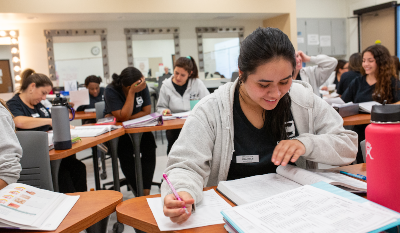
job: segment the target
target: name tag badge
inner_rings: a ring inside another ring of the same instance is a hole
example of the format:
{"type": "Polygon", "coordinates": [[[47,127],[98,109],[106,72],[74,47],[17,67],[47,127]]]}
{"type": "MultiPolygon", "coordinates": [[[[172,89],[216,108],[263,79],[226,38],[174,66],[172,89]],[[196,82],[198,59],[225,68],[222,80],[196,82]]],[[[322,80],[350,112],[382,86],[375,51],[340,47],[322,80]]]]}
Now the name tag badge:
{"type": "Polygon", "coordinates": [[[41,116],[37,113],[35,113],[30,115],[34,118],[40,117],[41,116]]]}
{"type": "Polygon", "coordinates": [[[259,162],[259,155],[244,155],[240,156],[236,156],[236,163],[255,163],[259,162]]]}

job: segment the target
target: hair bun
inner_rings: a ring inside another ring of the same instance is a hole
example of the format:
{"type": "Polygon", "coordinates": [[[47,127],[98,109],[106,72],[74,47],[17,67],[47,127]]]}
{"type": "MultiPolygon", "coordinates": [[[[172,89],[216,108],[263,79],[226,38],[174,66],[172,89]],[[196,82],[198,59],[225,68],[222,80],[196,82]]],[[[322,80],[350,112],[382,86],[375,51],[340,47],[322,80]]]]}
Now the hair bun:
{"type": "Polygon", "coordinates": [[[114,73],[112,76],[112,79],[117,81],[118,79],[119,81],[119,77],[120,78],[118,74],[114,73]]]}

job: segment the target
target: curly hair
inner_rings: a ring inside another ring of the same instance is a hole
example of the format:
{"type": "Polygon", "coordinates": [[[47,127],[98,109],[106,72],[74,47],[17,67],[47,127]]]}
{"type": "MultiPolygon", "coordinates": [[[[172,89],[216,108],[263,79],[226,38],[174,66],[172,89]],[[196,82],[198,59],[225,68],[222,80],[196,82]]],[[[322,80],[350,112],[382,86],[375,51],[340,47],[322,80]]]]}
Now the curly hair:
{"type": "MultiPolygon", "coordinates": [[[[389,52],[387,48],[382,45],[377,44],[367,47],[362,53],[363,58],[366,52],[370,52],[373,56],[375,60],[377,66],[376,75],[375,73],[376,81],[375,89],[372,95],[372,99],[380,103],[384,103],[382,102],[386,99],[388,104],[393,103],[394,99],[392,87],[392,78],[396,77],[393,71],[393,63],[389,52]]],[[[362,75],[367,75],[363,67],[361,70],[362,75]]],[[[395,87],[397,92],[397,85],[396,87],[395,87]]]]}

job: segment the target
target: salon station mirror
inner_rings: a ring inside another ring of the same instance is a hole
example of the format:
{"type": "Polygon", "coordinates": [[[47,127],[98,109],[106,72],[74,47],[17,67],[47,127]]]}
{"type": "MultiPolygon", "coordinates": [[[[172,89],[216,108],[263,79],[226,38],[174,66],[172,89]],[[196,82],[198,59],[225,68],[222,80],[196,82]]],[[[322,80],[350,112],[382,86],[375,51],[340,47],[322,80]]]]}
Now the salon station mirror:
{"type": "MultiPolygon", "coordinates": [[[[168,68],[167,72],[173,73],[174,61],[179,58],[180,54],[179,32],[179,28],[174,28],[128,28],[124,29],[126,37],[128,62],[128,66],[132,66],[139,69],[147,80],[156,82],[159,78],[165,74],[165,68],[168,68]]],[[[154,86],[157,90],[157,85],[154,86]]]]}
{"type": "Polygon", "coordinates": [[[20,75],[21,70],[19,53],[18,38],[19,34],[18,30],[1,30],[0,33],[0,93],[10,93],[9,96],[6,94],[2,94],[0,98],[7,100],[11,96],[13,95],[13,91],[18,88],[21,80],[20,75]]]}
{"type": "Polygon", "coordinates": [[[107,48],[107,33],[106,29],[82,29],[78,30],[45,30],[44,32],[46,37],[49,69],[50,79],[54,81],[55,86],[59,86],[66,91],[71,90],[75,90],[76,87],[83,86],[87,76],[92,75],[100,76],[104,80],[102,84],[103,85],[110,82],[107,48]]]}
{"type": "Polygon", "coordinates": [[[204,72],[205,82],[206,86],[211,90],[226,82],[231,80],[232,76],[235,79],[238,75],[238,59],[240,48],[240,43],[243,39],[244,27],[196,27],[199,62],[199,68],[200,72],[204,72]]]}

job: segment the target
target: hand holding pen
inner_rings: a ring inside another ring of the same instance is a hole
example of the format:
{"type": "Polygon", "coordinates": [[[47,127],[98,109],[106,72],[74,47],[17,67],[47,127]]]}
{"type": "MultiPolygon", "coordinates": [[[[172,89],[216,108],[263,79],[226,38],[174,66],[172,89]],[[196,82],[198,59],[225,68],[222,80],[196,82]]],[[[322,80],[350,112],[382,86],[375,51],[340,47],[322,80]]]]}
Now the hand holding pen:
{"type": "Polygon", "coordinates": [[[170,183],[166,174],[162,174],[165,180],[168,184],[173,192],[173,194],[171,194],[167,195],[164,199],[164,208],[163,206],[164,215],[170,218],[172,222],[174,222],[180,224],[186,221],[191,215],[192,205],[194,204],[194,200],[190,194],[186,192],[176,192],[174,188],[171,183],[170,183]]]}

